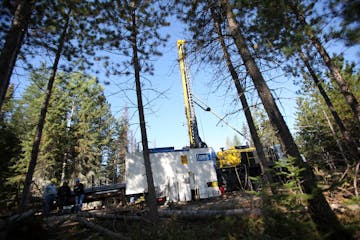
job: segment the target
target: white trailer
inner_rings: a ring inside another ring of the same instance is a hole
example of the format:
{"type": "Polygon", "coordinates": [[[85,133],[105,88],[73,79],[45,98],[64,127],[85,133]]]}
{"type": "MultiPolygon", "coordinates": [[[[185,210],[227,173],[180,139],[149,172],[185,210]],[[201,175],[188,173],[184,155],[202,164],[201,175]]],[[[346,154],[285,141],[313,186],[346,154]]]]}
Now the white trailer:
{"type": "MultiPolygon", "coordinates": [[[[176,150],[173,147],[169,148],[164,148],[150,149],[150,158],[155,188],[158,196],[165,197],[170,201],[174,202],[183,201],[189,201],[193,199],[201,199],[218,196],[221,194],[218,187],[218,183],[215,166],[216,160],[216,154],[212,148],[206,148],[186,149],[176,150]]],[[[131,195],[144,193],[148,192],[145,171],[143,152],[135,152],[137,153],[128,154],[126,158],[126,195],[131,195]]]]}

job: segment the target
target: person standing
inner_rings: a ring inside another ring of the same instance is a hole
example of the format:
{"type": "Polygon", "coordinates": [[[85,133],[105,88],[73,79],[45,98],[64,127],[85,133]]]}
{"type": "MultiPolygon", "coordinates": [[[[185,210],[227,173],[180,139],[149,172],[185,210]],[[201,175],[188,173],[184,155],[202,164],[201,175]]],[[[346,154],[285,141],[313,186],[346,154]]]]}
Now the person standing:
{"type": "Polygon", "coordinates": [[[84,191],[84,185],[81,183],[79,178],[76,178],[75,181],[74,191],[75,197],[75,212],[81,211],[82,207],[82,204],[85,196],[84,191]]]}
{"type": "Polygon", "coordinates": [[[44,196],[45,204],[44,208],[44,212],[45,214],[49,214],[53,205],[53,204],[57,197],[57,189],[55,183],[56,185],[56,180],[57,179],[53,178],[50,183],[45,187],[44,196]]]}
{"type": "Polygon", "coordinates": [[[58,201],[59,213],[62,214],[63,212],[63,208],[64,206],[67,202],[71,195],[71,190],[69,186],[67,181],[64,181],[62,186],[59,188],[58,193],[58,201]]]}

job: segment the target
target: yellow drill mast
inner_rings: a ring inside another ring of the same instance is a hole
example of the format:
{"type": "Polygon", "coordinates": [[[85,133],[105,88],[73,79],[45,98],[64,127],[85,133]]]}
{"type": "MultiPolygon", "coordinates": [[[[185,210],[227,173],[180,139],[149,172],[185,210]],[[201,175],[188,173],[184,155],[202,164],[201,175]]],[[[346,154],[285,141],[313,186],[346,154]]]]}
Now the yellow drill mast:
{"type": "Polygon", "coordinates": [[[198,132],[198,128],[195,114],[194,109],[194,105],[192,95],[190,80],[187,70],[185,60],[185,51],[184,47],[185,43],[185,40],[177,40],[177,44],[179,59],[179,63],[180,69],[183,88],[184,96],[185,112],[187,120],[189,139],[190,137],[190,148],[198,148],[207,147],[205,143],[201,139],[198,132]]]}

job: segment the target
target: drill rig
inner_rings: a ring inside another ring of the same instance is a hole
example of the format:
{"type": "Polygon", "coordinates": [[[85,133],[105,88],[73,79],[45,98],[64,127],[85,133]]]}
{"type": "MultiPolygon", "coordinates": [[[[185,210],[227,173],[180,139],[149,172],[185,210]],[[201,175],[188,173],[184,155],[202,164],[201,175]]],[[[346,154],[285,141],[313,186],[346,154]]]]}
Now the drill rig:
{"type": "Polygon", "coordinates": [[[199,135],[198,129],[197,122],[194,109],[194,102],[192,94],[190,78],[189,72],[185,60],[185,46],[186,40],[177,40],[177,44],[179,59],[179,63],[181,75],[183,90],[184,95],[185,111],[186,119],[187,117],[188,132],[190,143],[190,148],[205,148],[207,147],[206,143],[202,141],[199,135]]]}
{"type": "MultiPolygon", "coordinates": [[[[190,147],[179,149],[172,147],[159,148],[149,149],[150,155],[151,166],[153,173],[154,184],[156,189],[157,197],[171,202],[184,201],[189,201],[193,199],[203,199],[218,196],[222,193],[219,191],[216,167],[216,154],[212,148],[208,148],[199,136],[197,123],[194,111],[194,102],[191,90],[190,78],[186,66],[185,60],[184,39],[177,42],[182,83],[184,90],[185,111],[187,120],[188,130],[190,141],[190,147]]],[[[137,195],[147,192],[147,181],[145,172],[144,161],[142,152],[137,152],[133,153],[128,153],[126,159],[126,195],[137,195]]]]}
{"type": "MultiPolygon", "coordinates": [[[[235,190],[240,188],[245,189],[250,184],[250,180],[248,180],[248,176],[255,176],[259,175],[259,167],[257,158],[255,148],[247,146],[234,146],[229,149],[220,151],[216,153],[216,165],[218,180],[221,186],[225,182],[228,190],[235,190]]],[[[194,108],[194,103],[198,104],[204,111],[210,111],[210,107],[205,108],[195,101],[192,92],[189,70],[186,64],[185,47],[186,40],[178,40],[177,43],[181,76],[184,96],[185,110],[188,128],[188,132],[190,140],[190,148],[205,148],[208,146],[201,139],[198,132],[198,128],[194,108]]],[[[232,127],[220,117],[216,116],[239,134],[242,134],[232,127]]]]}

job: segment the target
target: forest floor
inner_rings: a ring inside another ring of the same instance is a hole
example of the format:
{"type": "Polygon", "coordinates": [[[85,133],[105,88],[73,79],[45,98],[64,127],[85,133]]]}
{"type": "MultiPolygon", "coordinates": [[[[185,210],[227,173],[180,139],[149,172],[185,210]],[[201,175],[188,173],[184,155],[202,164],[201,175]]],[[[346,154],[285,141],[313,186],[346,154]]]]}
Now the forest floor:
{"type": "MultiPolygon", "coordinates": [[[[159,207],[160,221],[155,225],[146,218],[147,209],[142,205],[125,206],[113,208],[89,209],[85,210],[80,213],[66,213],[58,216],[55,212],[48,216],[38,213],[30,220],[8,231],[6,239],[51,239],[55,240],[72,239],[204,239],[287,239],[323,239],[314,230],[313,225],[309,224],[309,219],[305,211],[285,212],[271,212],[270,216],[261,209],[261,198],[253,194],[242,192],[232,192],[219,197],[175,204],[167,204],[159,207]]],[[[352,231],[355,239],[360,239],[360,204],[347,201],[343,194],[331,194],[326,196],[335,213],[346,228],[352,231]]]]}

